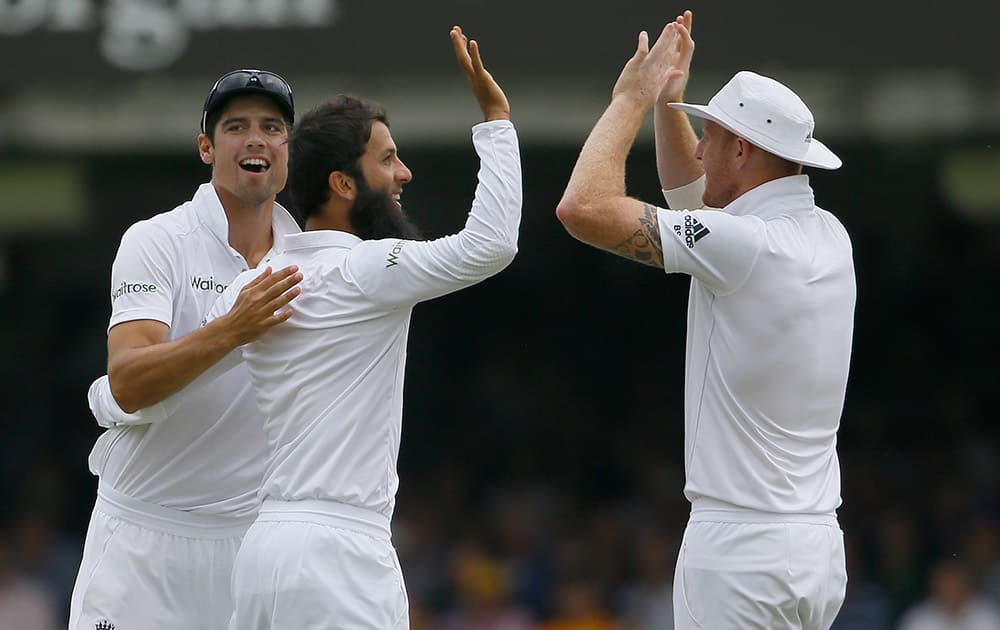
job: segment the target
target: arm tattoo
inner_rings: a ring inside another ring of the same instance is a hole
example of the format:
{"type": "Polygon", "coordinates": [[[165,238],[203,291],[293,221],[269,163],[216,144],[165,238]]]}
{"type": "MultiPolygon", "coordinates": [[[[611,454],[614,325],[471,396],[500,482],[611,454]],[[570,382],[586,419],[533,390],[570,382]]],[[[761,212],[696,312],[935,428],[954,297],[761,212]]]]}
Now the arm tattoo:
{"type": "Polygon", "coordinates": [[[646,265],[663,268],[663,253],[656,207],[649,204],[644,204],[644,214],[638,221],[639,227],[631,236],[611,250],[615,253],[646,265]]]}

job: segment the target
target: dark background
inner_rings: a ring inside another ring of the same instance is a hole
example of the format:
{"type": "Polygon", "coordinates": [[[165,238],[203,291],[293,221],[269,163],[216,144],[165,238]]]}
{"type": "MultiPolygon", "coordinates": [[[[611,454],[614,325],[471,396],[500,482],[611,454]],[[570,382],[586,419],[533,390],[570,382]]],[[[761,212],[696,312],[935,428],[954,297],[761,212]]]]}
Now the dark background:
{"type": "MultiPolygon", "coordinates": [[[[580,147],[641,27],[656,32],[670,13],[652,3],[465,2],[389,4],[337,2],[338,22],[323,29],[189,29],[190,44],[175,62],[142,74],[115,67],[98,54],[101,25],[69,35],[39,27],[19,35],[0,35],[0,181],[7,191],[0,205],[0,506],[0,630],[3,626],[3,594],[15,575],[31,577],[64,615],[96,489],[85,459],[99,432],[86,407],[86,387],[105,370],[110,266],[125,227],[185,200],[211,175],[193,150],[200,103],[215,75],[241,64],[283,68],[298,89],[300,113],[336,86],[385,100],[402,157],[415,175],[403,193],[406,207],[431,237],[460,229],[473,194],[477,162],[466,130],[476,119],[475,105],[456,77],[444,35],[456,21],[482,41],[488,65],[508,90],[521,135],[525,194],[519,255],[510,268],[478,286],[416,307],[411,331],[395,538],[411,593],[415,627],[474,628],[466,615],[500,614],[535,621],[604,615],[632,628],[666,628],[654,613],[664,600],[688,506],[683,498],[682,386],[688,281],[588,248],[566,235],[553,213],[580,147]],[[165,99],[157,87],[176,83],[177,94],[165,99]],[[112,110],[124,93],[137,105],[112,110]]],[[[996,7],[956,1],[941,15],[925,2],[902,9],[847,2],[816,7],[774,3],[697,6],[694,100],[706,99],[735,69],[761,69],[799,88],[818,114],[817,134],[845,160],[843,170],[809,173],[820,205],[840,216],[854,240],[858,294],[853,362],[840,436],[844,504],[839,514],[848,542],[851,584],[839,628],[889,628],[928,593],[931,575],[944,560],[959,560],[969,569],[975,591],[1000,603],[997,327],[1000,256],[1000,196],[997,191],[1000,96],[992,48],[996,7]]],[[[660,202],[648,127],[629,160],[629,194],[660,202]]],[[[0,2],[0,24],[10,18],[11,2],[0,2]]]]}

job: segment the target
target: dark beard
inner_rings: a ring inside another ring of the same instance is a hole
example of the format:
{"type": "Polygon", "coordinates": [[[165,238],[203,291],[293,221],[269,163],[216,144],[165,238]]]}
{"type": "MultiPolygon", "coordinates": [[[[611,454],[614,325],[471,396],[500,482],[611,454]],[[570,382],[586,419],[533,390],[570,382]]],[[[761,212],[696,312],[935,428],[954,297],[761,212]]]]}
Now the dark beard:
{"type": "Polygon", "coordinates": [[[386,238],[396,238],[410,240],[422,240],[422,235],[419,229],[396,205],[389,194],[384,191],[371,189],[362,176],[356,178],[358,189],[358,195],[347,217],[357,236],[364,240],[374,240],[386,238]]]}

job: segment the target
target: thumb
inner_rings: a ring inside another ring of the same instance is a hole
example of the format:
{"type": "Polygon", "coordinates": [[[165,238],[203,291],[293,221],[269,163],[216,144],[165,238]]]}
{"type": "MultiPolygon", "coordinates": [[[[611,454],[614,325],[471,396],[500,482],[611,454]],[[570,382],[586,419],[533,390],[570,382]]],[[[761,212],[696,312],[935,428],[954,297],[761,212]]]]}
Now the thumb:
{"type": "Polygon", "coordinates": [[[649,50],[648,36],[647,32],[644,30],[639,33],[636,53],[635,57],[641,58],[648,54],[649,50]]]}

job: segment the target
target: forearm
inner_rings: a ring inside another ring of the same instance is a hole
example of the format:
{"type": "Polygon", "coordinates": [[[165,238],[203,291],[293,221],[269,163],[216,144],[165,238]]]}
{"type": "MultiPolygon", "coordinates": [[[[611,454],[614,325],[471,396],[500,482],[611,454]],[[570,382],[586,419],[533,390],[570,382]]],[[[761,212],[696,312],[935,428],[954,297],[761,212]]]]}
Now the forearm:
{"type": "Polygon", "coordinates": [[[686,114],[671,108],[662,103],[657,103],[654,109],[654,123],[657,171],[662,190],[670,190],[689,184],[703,175],[703,169],[701,163],[695,156],[698,140],[686,114]]]}
{"type": "Polygon", "coordinates": [[[156,404],[188,385],[237,347],[238,343],[235,337],[227,332],[224,320],[220,318],[179,339],[140,347],[121,348],[109,353],[108,375],[111,390],[120,408],[128,414],[156,404]]]}
{"type": "Polygon", "coordinates": [[[614,98],[595,126],[585,143],[572,173],[563,198],[579,206],[591,206],[606,198],[625,197],[625,167],[626,159],[646,113],[646,108],[634,99],[622,95],[614,98]]]}
{"type": "Polygon", "coordinates": [[[132,413],[127,413],[121,409],[111,391],[108,376],[104,375],[94,381],[88,391],[88,404],[99,426],[107,428],[123,426],[150,424],[156,423],[166,417],[166,411],[163,404],[158,404],[140,409],[132,413]]]}

